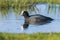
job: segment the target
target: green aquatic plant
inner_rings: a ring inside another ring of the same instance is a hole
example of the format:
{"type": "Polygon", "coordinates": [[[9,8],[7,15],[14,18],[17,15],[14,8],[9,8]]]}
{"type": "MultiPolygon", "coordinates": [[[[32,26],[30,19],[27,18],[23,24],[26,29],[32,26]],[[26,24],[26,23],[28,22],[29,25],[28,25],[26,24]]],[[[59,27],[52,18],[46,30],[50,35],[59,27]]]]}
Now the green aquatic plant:
{"type": "MultiPolygon", "coordinates": [[[[50,4],[52,4],[50,3],[55,4],[54,9],[56,14],[56,3],[60,4],[59,3],[60,1],[56,0],[58,1],[54,0],[0,0],[0,11],[3,17],[4,15],[6,17],[9,9],[12,8],[15,13],[15,15],[16,15],[23,10],[27,10],[28,7],[30,7],[31,11],[34,11],[35,10],[33,6],[35,3],[44,2],[42,3],[47,2],[48,4],[48,9],[47,13],[49,13],[50,9],[50,4]]],[[[38,11],[38,12],[40,11],[36,8],[38,11]]],[[[36,12],[35,11],[35,13],[36,13],[36,12]]]]}
{"type": "Polygon", "coordinates": [[[23,33],[1,33],[0,31],[0,39],[3,40],[59,40],[60,38],[60,33],[41,33],[43,32],[29,34],[23,33]]]}
{"type": "Polygon", "coordinates": [[[17,7],[22,7],[26,6],[30,3],[32,5],[37,2],[38,4],[38,2],[42,2],[53,3],[60,3],[60,1],[58,0],[0,0],[0,7],[14,7],[12,8],[17,7]]]}

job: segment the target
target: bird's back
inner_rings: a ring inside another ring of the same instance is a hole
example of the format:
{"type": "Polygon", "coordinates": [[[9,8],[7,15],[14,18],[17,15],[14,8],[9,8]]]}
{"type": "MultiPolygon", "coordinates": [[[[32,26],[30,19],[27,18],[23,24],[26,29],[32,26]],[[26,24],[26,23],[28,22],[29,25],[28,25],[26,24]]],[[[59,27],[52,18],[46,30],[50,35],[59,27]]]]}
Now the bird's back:
{"type": "Polygon", "coordinates": [[[41,24],[47,22],[49,22],[53,20],[52,18],[43,16],[44,15],[40,15],[36,14],[38,15],[31,15],[29,18],[29,22],[32,23],[41,24]]]}

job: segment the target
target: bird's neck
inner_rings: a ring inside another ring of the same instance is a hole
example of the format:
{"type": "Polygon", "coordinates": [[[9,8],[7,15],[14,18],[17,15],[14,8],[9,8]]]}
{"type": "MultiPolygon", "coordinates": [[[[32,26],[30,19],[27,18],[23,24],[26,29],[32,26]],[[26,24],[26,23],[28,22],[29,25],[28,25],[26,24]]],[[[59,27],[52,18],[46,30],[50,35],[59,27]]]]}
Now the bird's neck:
{"type": "Polygon", "coordinates": [[[29,18],[31,16],[27,15],[29,16],[25,15],[24,18],[29,18]]]}

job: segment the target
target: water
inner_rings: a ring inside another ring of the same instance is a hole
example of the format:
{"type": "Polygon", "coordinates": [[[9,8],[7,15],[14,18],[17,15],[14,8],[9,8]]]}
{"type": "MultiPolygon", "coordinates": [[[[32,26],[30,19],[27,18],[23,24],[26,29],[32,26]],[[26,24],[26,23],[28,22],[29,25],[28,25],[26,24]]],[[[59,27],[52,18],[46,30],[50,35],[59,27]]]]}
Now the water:
{"type": "MultiPolygon", "coordinates": [[[[35,6],[35,10],[33,11],[29,11],[31,10],[27,9],[29,12],[30,15],[39,14],[49,17],[54,19],[55,20],[51,21],[51,23],[43,25],[39,25],[29,24],[29,25],[28,29],[22,31],[21,27],[24,23],[24,17],[19,15],[16,16],[14,11],[10,9],[8,12],[9,13],[5,16],[7,17],[3,17],[0,11],[0,32],[14,33],[29,33],[42,32],[60,32],[60,17],[59,6],[60,5],[56,4],[56,10],[54,10],[54,5],[51,4],[50,7],[51,5],[49,12],[48,11],[48,4],[36,4],[35,6]],[[53,5],[53,9],[52,7],[53,5]],[[38,9],[38,10],[37,11],[37,9],[38,9]]],[[[19,13],[19,12],[18,11],[18,13],[19,13]]]]}

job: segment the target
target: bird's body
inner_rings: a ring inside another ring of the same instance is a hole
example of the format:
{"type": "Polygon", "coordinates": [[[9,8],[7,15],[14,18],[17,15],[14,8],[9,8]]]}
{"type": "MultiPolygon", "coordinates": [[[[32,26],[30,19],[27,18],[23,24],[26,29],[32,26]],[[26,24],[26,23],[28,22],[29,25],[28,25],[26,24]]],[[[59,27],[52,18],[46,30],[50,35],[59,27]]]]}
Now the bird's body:
{"type": "Polygon", "coordinates": [[[25,23],[27,21],[29,23],[33,24],[37,24],[41,25],[48,22],[52,21],[54,19],[52,19],[48,17],[46,17],[42,15],[36,14],[37,15],[32,15],[28,17],[25,18],[25,23]]]}

